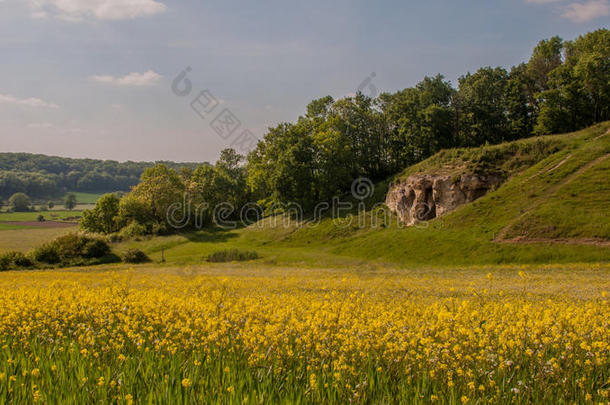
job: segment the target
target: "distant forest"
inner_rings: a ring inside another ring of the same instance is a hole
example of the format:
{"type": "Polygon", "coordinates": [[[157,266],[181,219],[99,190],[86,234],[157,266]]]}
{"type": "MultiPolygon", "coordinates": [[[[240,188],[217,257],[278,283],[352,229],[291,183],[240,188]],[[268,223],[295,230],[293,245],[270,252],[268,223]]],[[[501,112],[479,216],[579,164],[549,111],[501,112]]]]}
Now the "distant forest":
{"type": "Polygon", "coordinates": [[[109,160],[76,159],[24,153],[0,153],[0,198],[7,198],[18,192],[22,192],[33,198],[48,198],[62,195],[67,191],[98,192],[129,191],[131,187],[137,185],[144,170],[158,163],[162,163],[178,171],[184,168],[195,168],[201,163],[145,162],[120,162],[109,160]]]}

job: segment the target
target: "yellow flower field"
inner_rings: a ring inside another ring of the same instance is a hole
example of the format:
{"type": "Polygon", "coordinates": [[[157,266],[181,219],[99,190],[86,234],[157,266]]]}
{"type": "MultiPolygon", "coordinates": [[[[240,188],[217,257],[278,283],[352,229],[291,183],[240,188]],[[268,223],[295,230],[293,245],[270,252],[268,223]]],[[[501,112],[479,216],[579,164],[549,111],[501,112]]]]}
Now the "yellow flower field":
{"type": "Polygon", "coordinates": [[[177,268],[167,267],[108,268],[104,270],[0,272],[0,403],[82,403],[86,402],[145,403],[155,402],[226,403],[312,402],[319,403],[609,403],[610,386],[610,265],[580,265],[453,269],[397,270],[369,267],[351,271],[261,267],[257,268],[229,266],[177,268]]]}

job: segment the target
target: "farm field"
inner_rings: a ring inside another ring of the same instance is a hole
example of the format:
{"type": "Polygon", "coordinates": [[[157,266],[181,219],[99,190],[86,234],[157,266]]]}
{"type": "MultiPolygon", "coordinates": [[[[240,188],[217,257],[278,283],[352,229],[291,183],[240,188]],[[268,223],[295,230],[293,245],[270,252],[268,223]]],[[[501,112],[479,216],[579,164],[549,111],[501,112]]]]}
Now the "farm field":
{"type": "Polygon", "coordinates": [[[65,210],[51,211],[23,212],[10,213],[4,212],[0,213],[0,252],[7,251],[17,251],[26,252],[61,235],[78,230],[78,225],[74,217],[82,216],[82,211],[74,210],[71,211],[65,210]],[[39,222],[37,219],[39,215],[45,216],[45,222],[39,222]]]}
{"type": "Polygon", "coordinates": [[[5,225],[0,222],[0,252],[7,251],[14,251],[27,252],[36,247],[67,233],[78,231],[78,225],[74,225],[67,227],[29,227],[20,225],[11,228],[11,225],[5,225]]]}
{"type": "Polygon", "coordinates": [[[608,323],[608,293],[610,289],[610,264],[511,266],[401,269],[373,264],[350,266],[350,270],[282,267],[254,263],[242,264],[183,266],[143,265],[132,268],[117,266],[47,271],[0,272],[0,396],[5,402],[78,403],[100,402],[121,403],[348,403],[384,402],[391,398],[398,403],[607,403],[610,386],[610,330],[608,323]]]}
{"type": "Polygon", "coordinates": [[[44,211],[24,212],[6,212],[0,213],[0,223],[7,222],[22,222],[37,221],[38,216],[41,215],[48,221],[57,221],[76,222],[76,217],[80,217],[82,214],[82,210],[42,210],[44,211]]]}
{"type": "Polygon", "coordinates": [[[610,28],[610,0],[523,0],[486,7],[470,2],[324,2],[320,4],[146,0],[0,0],[5,86],[0,87],[0,405],[44,404],[411,405],[610,405],[610,28]]]}
{"type": "MultiPolygon", "coordinates": [[[[91,205],[95,204],[99,198],[104,194],[100,193],[95,193],[75,192],[71,192],[68,194],[74,194],[78,203],[78,204],[82,204],[91,205]]],[[[61,198],[61,203],[65,199],[66,195],[61,198]]]]}

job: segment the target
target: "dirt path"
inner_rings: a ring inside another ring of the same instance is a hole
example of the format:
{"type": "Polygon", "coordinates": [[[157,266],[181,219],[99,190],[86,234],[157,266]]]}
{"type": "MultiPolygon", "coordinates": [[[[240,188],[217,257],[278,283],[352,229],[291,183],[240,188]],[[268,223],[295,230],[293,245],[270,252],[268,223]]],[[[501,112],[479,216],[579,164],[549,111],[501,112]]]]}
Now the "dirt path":
{"type": "MultiPolygon", "coordinates": [[[[602,240],[598,240],[589,238],[573,238],[527,239],[521,238],[505,239],[506,235],[511,228],[533,210],[541,205],[546,200],[540,198],[530,206],[520,215],[511,221],[494,237],[494,242],[499,243],[537,243],[544,242],[559,243],[588,244],[603,245],[608,244],[610,247],[610,242],[602,240]]],[[[558,183],[552,186],[545,192],[545,196],[550,196],[556,193],[562,187],[569,184],[589,169],[608,158],[610,154],[606,154],[584,165],[567,177],[558,183]]]]}
{"type": "Polygon", "coordinates": [[[568,154],[566,157],[557,164],[547,170],[542,170],[533,175],[529,177],[530,180],[534,178],[551,172],[562,166],[565,163],[572,157],[572,154],[568,154]]]}
{"type": "Polygon", "coordinates": [[[608,129],[607,132],[601,134],[594,138],[592,139],[595,140],[596,140],[606,135],[610,134],[610,129],[608,129]]]}

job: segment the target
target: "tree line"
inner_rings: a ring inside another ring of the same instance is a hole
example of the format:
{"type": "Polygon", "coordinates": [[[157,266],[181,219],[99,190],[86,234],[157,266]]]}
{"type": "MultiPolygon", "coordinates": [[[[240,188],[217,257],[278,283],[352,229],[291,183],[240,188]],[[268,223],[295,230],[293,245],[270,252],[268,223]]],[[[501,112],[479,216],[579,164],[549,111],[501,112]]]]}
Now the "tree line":
{"type": "Polygon", "coordinates": [[[125,198],[108,197],[94,210],[85,215],[83,226],[93,231],[113,232],[128,226],[136,226],[151,231],[168,228],[168,210],[187,193],[201,211],[204,224],[212,222],[215,207],[220,203],[232,204],[235,215],[246,201],[257,201],[264,209],[280,202],[297,202],[306,212],[318,203],[348,193],[353,180],[361,176],[376,181],[383,180],[443,149],[494,144],[537,135],[571,132],[610,119],[610,30],[600,29],[567,42],[556,36],[538,43],[528,61],[508,69],[500,67],[486,67],[459,77],[457,89],[441,75],[426,77],[415,86],[374,98],[359,93],[354,96],[336,100],[328,96],[313,101],[306,107],[306,113],[294,122],[285,122],[271,128],[248,156],[244,157],[225,149],[216,165],[179,172],[166,165],[159,165],[145,170],[138,185],[125,198]]]}
{"type": "Polygon", "coordinates": [[[415,86],[393,93],[385,93],[374,99],[361,94],[336,101],[329,96],[310,102],[305,115],[293,123],[283,123],[271,129],[248,157],[248,185],[259,199],[294,201],[306,206],[347,192],[353,179],[363,176],[376,181],[385,179],[408,166],[418,162],[445,148],[468,147],[505,142],[536,135],[570,132],[610,119],[610,30],[600,29],[568,42],[556,37],[539,42],[529,60],[510,69],[486,67],[459,77],[457,89],[441,75],[426,77],[415,86]]]}
{"type": "MultiPolygon", "coordinates": [[[[24,193],[33,198],[40,199],[60,196],[69,191],[96,192],[128,191],[139,182],[140,177],[146,168],[154,166],[156,162],[119,162],[110,160],[76,159],[24,153],[0,153],[0,198],[7,198],[16,193],[24,193]]],[[[198,163],[185,163],[161,162],[170,167],[178,170],[184,167],[198,167],[198,163]]]]}

